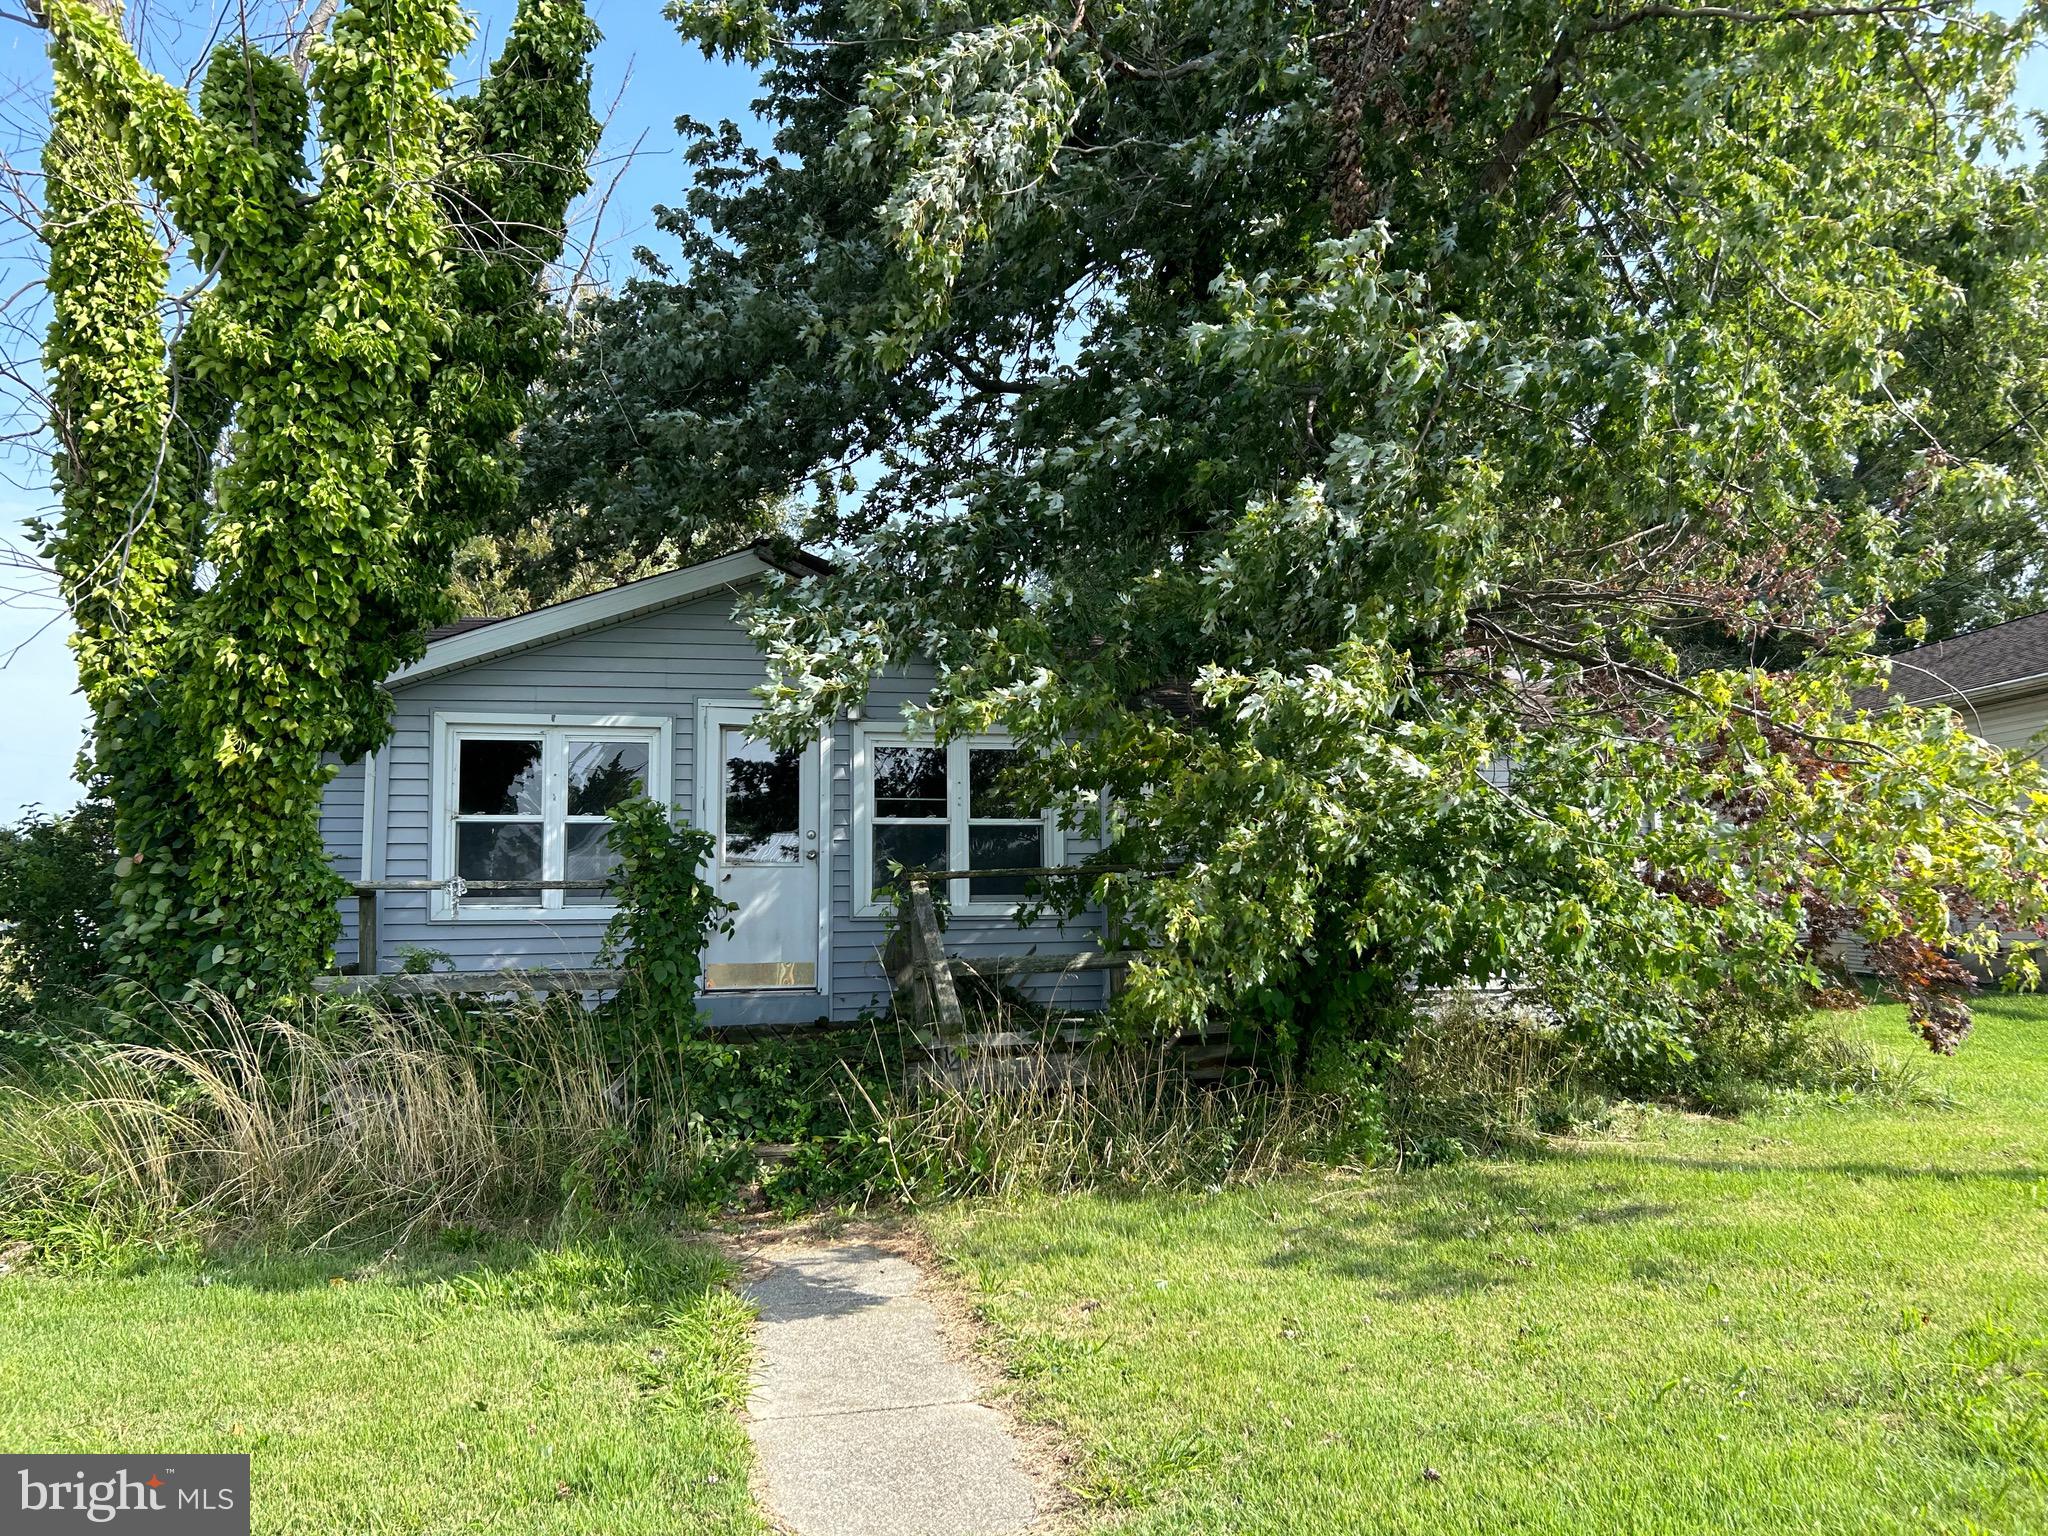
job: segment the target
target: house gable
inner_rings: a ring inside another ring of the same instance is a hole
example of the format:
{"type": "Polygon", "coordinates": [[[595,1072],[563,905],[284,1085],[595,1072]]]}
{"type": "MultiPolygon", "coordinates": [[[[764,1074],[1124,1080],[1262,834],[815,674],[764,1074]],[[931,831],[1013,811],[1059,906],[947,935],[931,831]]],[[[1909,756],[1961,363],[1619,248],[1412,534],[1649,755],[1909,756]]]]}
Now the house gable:
{"type": "Polygon", "coordinates": [[[733,593],[775,571],[789,569],[757,547],[510,617],[454,625],[431,641],[423,658],[395,672],[386,680],[386,688],[397,690],[484,663],[630,621],[723,591],[733,593]]]}
{"type": "MultiPolygon", "coordinates": [[[[753,702],[766,674],[764,659],[733,611],[745,588],[788,566],[752,551],[520,617],[467,627],[436,640],[420,663],[392,677],[393,733],[372,760],[346,766],[328,793],[332,811],[324,827],[338,871],[376,881],[444,881],[449,877],[450,741],[464,734],[527,734],[545,738],[551,764],[562,755],[558,738],[657,732],[666,768],[660,788],[682,814],[704,825],[719,769],[716,753],[701,763],[716,720],[753,702]],[[606,720],[629,729],[606,733],[606,720]]],[[[820,934],[815,989],[713,994],[706,1004],[720,1023],[803,1023],[826,1014],[842,1020],[888,1005],[891,985],[879,959],[890,921],[855,889],[855,723],[843,719],[826,732],[816,796],[820,934]]],[[[392,891],[379,898],[379,972],[396,971],[407,951],[435,951],[452,970],[583,969],[595,965],[607,921],[600,910],[577,911],[564,902],[538,913],[453,910],[440,892],[392,891]]],[[[947,933],[954,953],[1073,952],[1097,947],[1096,920],[1020,930],[1006,914],[960,911],[947,933]]],[[[928,666],[916,665],[875,679],[864,716],[878,729],[927,698],[935,677],[928,666]]],[[[1071,1004],[1098,1000],[1099,975],[1073,979],[1030,978],[1029,989],[1071,1004]]],[[[348,901],[342,960],[354,962],[354,902],[348,901]]],[[[1093,845],[1071,840],[1065,852],[1077,857],[1093,845]]]]}

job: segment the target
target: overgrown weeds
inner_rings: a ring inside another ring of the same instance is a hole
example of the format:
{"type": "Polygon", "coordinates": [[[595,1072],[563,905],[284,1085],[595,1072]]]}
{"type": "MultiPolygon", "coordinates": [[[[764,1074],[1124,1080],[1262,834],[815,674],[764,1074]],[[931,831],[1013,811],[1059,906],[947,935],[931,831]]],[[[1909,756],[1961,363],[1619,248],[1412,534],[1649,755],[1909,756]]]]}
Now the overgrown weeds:
{"type": "MultiPolygon", "coordinates": [[[[0,1241],[27,1240],[50,1257],[91,1264],[128,1247],[266,1234],[301,1243],[381,1239],[415,1229],[561,1214],[705,1211],[757,1198],[789,1210],[1085,1189],[1216,1188],[1311,1164],[1439,1163],[1605,1122],[1615,1100],[1580,1051],[1543,1013],[1496,998],[1457,993],[1424,1008],[1392,1061],[1363,1056],[1300,1081],[1169,1043],[1079,1039],[1062,1021],[979,1000],[983,1044],[929,1058],[889,1024],[808,1039],[725,1042],[677,1031],[650,1045],[618,1010],[590,1013],[569,1000],[526,1006],[326,1000],[289,1015],[246,1017],[222,1000],[152,1019],[146,1043],[107,1044],[56,1034],[37,1038],[36,1064],[0,1082],[0,1241]]],[[[1768,1080],[1754,1078],[1756,1045],[1701,1061],[1697,1103],[1727,1112],[1791,1094],[1903,1104],[1939,1102],[1921,1071],[1822,1026],[1768,1040],[1768,1080]]]]}
{"type": "Polygon", "coordinates": [[[946,1196],[1062,1193],[1084,1188],[1178,1188],[1216,1186],[1263,1177],[1310,1160],[1376,1157],[1384,1147],[1376,1114],[1361,1127],[1351,1102],[1337,1095],[1316,1095],[1280,1087],[1239,1071],[1216,1082],[1199,1081],[1174,1045],[1102,1044],[1084,1053],[1068,1053],[1048,1044],[945,1061],[881,1099],[870,1098],[868,1124],[856,1130],[845,1171],[864,1189],[916,1202],[946,1196]]]}
{"type": "Polygon", "coordinates": [[[184,1043],[73,1048],[64,1068],[0,1086],[0,1175],[10,1192],[0,1219],[8,1236],[77,1247],[87,1234],[270,1229],[308,1239],[558,1209],[566,1202],[615,1209],[686,1186],[702,1162],[686,1116],[639,1085],[674,1079],[672,1074],[626,1071],[602,1049],[590,1018],[576,1007],[496,1008],[486,1037],[461,1041],[434,1009],[329,1002],[295,1017],[246,1018],[217,998],[187,1016],[184,1043]]]}
{"type": "Polygon", "coordinates": [[[1580,1128],[1605,1116],[1608,1100],[1593,1084],[1583,1059],[1555,1019],[1539,1009],[1506,996],[1460,990],[1424,999],[1387,1075],[1388,1121],[1402,1162],[1431,1165],[1505,1147],[1530,1136],[1580,1128]]]}

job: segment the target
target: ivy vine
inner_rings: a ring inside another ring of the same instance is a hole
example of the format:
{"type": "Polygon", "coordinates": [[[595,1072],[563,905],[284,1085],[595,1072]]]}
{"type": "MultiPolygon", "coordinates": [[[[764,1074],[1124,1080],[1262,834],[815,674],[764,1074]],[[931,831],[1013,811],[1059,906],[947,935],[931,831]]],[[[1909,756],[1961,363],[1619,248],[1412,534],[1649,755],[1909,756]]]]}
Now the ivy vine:
{"type": "Polygon", "coordinates": [[[95,713],[95,763],[118,807],[118,918],[108,949],[119,974],[165,989],[201,982],[235,995],[287,993],[325,962],[339,933],[340,882],[327,865],[317,817],[334,765],[376,747],[389,729],[383,677],[422,652],[426,627],[449,616],[448,563],[462,536],[501,512],[512,494],[508,445],[555,332],[540,287],[595,141],[586,60],[597,33],[576,0],[523,0],[504,52],[474,99],[449,101],[450,61],[471,31],[455,0],[353,0],[312,47],[310,77],[238,41],[216,48],[195,103],[140,63],[110,16],[84,0],[47,0],[59,90],[52,142],[70,175],[53,181],[47,232],[56,315],[49,341],[64,518],[47,543],[78,621],[80,670],[95,713]],[[166,349],[159,320],[166,264],[135,204],[134,176],[152,184],[211,281],[177,347],[166,349]],[[303,151],[317,102],[318,190],[303,151]]]}

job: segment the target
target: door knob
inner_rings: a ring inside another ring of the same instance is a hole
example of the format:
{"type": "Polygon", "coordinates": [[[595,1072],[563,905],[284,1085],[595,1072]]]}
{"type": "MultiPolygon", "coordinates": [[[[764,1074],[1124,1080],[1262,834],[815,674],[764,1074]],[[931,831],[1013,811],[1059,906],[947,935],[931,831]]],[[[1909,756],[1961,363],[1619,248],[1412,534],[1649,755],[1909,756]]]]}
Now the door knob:
{"type": "Polygon", "coordinates": [[[814,862],[818,856],[816,849],[811,849],[806,851],[806,858],[814,862]]]}

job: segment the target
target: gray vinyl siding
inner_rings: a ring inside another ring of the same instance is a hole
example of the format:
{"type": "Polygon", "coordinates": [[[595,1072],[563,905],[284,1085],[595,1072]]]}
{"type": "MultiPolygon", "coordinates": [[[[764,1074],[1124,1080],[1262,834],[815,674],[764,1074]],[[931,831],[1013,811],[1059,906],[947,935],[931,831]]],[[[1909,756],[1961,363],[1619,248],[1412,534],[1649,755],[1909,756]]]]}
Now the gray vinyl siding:
{"type": "MultiPolygon", "coordinates": [[[[735,596],[725,591],[394,689],[394,733],[379,754],[375,782],[381,829],[371,879],[432,879],[432,743],[435,712],[649,716],[671,720],[670,799],[684,818],[696,815],[696,732],[699,701],[747,702],[764,677],[763,659],[732,616],[735,596]]],[[[714,993],[708,1003],[719,1022],[804,1022],[826,1012],[842,1021],[888,1007],[890,986],[879,958],[887,920],[853,916],[852,727],[842,722],[833,730],[826,770],[830,777],[829,857],[829,999],[813,993],[714,993]]],[[[388,893],[380,898],[378,970],[395,971],[409,949],[439,951],[458,969],[583,967],[596,964],[606,920],[560,913],[544,919],[436,920],[427,893],[388,893]]],[[[959,916],[948,930],[948,949],[959,955],[1080,952],[1096,947],[1099,916],[1063,928],[1049,921],[1024,930],[1008,918],[959,916]]],[[[353,878],[361,849],[363,766],[353,764],[330,788],[322,826],[337,870],[353,878]]],[[[878,681],[867,716],[878,722],[928,694],[928,668],[878,681]]],[[[1100,972],[1074,978],[1031,978],[1031,991],[1076,1007],[1102,997],[1100,972]]],[[[338,960],[354,960],[354,902],[348,902],[346,947],[338,960]]],[[[1076,858],[1090,846],[1069,835],[1068,855],[1076,858]]]]}
{"type": "MultiPolygon", "coordinates": [[[[854,1018],[864,1009],[887,1011],[891,988],[879,955],[888,935],[888,919],[856,915],[853,827],[853,733],[844,723],[834,731],[831,770],[832,985],[835,1019],[854,1018]]],[[[947,952],[966,959],[1022,954],[1077,954],[1100,948],[1101,915],[1091,911],[1062,927],[1049,919],[1022,929],[1012,918],[954,913],[944,934],[947,952]]],[[[920,666],[898,675],[877,678],[863,707],[868,722],[876,727],[895,724],[905,703],[924,703],[934,676],[929,668],[920,666]]],[[[1021,989],[1038,1001],[1077,1008],[1101,1006],[1105,987],[1103,972],[1085,972],[1069,978],[1026,977],[1021,989]]],[[[1097,846],[1070,831],[1065,840],[1065,859],[1075,863],[1097,846]]]]}
{"type": "MultiPolygon", "coordinates": [[[[336,874],[351,881],[361,878],[361,865],[365,771],[363,761],[341,765],[325,791],[320,818],[321,836],[336,874]]],[[[343,932],[336,951],[337,967],[353,968],[357,957],[357,913],[354,901],[341,902],[343,932]]]]}

